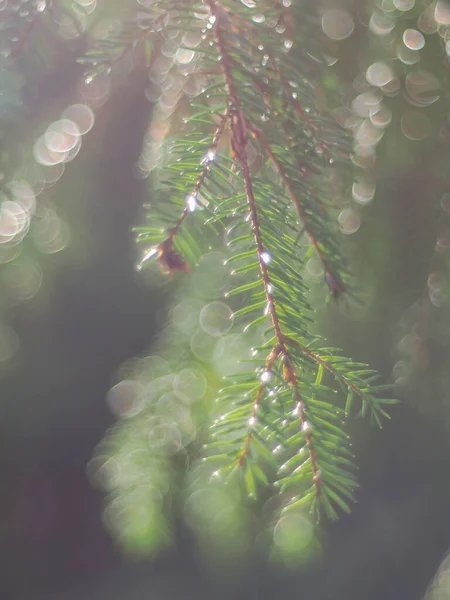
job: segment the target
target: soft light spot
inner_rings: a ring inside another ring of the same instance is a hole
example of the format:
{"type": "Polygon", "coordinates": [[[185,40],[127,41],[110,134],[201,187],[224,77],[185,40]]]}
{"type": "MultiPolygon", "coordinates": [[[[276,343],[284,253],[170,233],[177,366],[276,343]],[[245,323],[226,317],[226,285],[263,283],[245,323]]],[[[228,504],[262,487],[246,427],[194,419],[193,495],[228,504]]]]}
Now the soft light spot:
{"type": "Polygon", "coordinates": [[[40,288],[42,283],[43,277],[42,271],[39,265],[30,259],[24,257],[7,265],[4,269],[4,278],[9,296],[14,300],[21,302],[31,298],[36,295],[40,288]]]}
{"type": "Polygon", "coordinates": [[[367,81],[372,85],[376,87],[380,87],[385,85],[393,79],[394,75],[392,69],[387,63],[379,61],[374,63],[367,69],[366,76],[367,81]]]}
{"type": "Polygon", "coordinates": [[[259,24],[260,23],[264,23],[266,18],[265,15],[261,14],[257,14],[257,15],[252,16],[252,21],[259,24]]]}
{"type": "Polygon", "coordinates": [[[271,255],[268,252],[264,251],[263,251],[260,256],[261,261],[265,264],[269,264],[272,259],[271,255]]]}
{"type": "Polygon", "coordinates": [[[346,39],[353,33],[355,24],[352,15],[347,10],[341,9],[329,9],[323,14],[321,24],[324,32],[329,38],[337,41],[346,39]]]}
{"type": "Polygon", "coordinates": [[[146,262],[158,254],[158,250],[156,247],[152,247],[145,253],[137,267],[138,270],[141,270],[146,262]]]}
{"type": "Polygon", "coordinates": [[[201,329],[197,329],[190,339],[190,348],[194,355],[202,360],[210,360],[213,354],[214,350],[217,340],[217,338],[210,335],[201,329]]]}
{"type": "Polygon", "coordinates": [[[418,107],[425,107],[430,105],[437,101],[440,97],[441,84],[438,78],[433,74],[427,71],[422,70],[418,70],[407,74],[405,81],[406,97],[409,103],[418,107]]]}
{"type": "Polygon", "coordinates": [[[382,138],[384,133],[383,128],[377,127],[374,126],[369,119],[365,119],[358,128],[356,132],[354,137],[356,144],[363,146],[374,146],[379,143],[382,138]]]}
{"type": "Polygon", "coordinates": [[[106,401],[112,413],[117,417],[122,417],[127,416],[137,413],[140,407],[138,402],[139,396],[143,395],[143,387],[138,382],[130,380],[123,380],[111,388],[107,395],[106,401]]]}
{"type": "Polygon", "coordinates": [[[216,152],[213,150],[208,150],[207,152],[201,161],[202,166],[203,165],[206,165],[214,160],[216,156],[216,152]]]}
{"type": "Polygon", "coordinates": [[[175,377],[173,381],[173,387],[175,395],[179,396],[183,402],[193,402],[197,401],[203,397],[207,388],[207,384],[205,376],[200,371],[188,368],[180,371],[175,377]]]}
{"type": "Polygon", "coordinates": [[[176,424],[167,419],[161,419],[155,418],[150,421],[148,429],[148,443],[151,452],[162,455],[173,455],[177,453],[183,448],[182,437],[180,432],[176,424]]]}
{"type": "Polygon", "coordinates": [[[10,201],[9,200],[1,203],[0,210],[0,244],[11,243],[18,243],[23,237],[28,230],[30,222],[29,212],[25,208],[20,202],[10,201]]]}
{"type": "Polygon", "coordinates": [[[62,119],[66,119],[71,121],[75,123],[79,130],[80,134],[85,134],[91,130],[94,124],[95,119],[94,114],[92,110],[88,105],[84,104],[73,104],[64,111],[62,115],[62,119]]]}
{"type": "Polygon", "coordinates": [[[422,33],[421,33],[415,29],[406,29],[403,34],[403,42],[408,49],[416,51],[423,48],[425,44],[425,39],[422,33]]]}
{"type": "Polygon", "coordinates": [[[270,371],[266,370],[261,374],[260,379],[263,384],[267,383],[272,379],[272,375],[270,371]]]}
{"type": "Polygon", "coordinates": [[[314,530],[312,523],[306,518],[298,514],[293,514],[281,518],[276,525],[274,529],[273,536],[275,545],[283,551],[290,553],[291,552],[295,553],[302,550],[313,540],[314,530]]]}
{"type": "Polygon", "coordinates": [[[404,43],[398,43],[396,49],[396,55],[399,60],[404,64],[411,65],[415,64],[420,61],[420,53],[414,50],[409,49],[404,43]]]}
{"type": "Polygon", "coordinates": [[[64,161],[68,153],[65,153],[57,151],[53,151],[49,148],[47,144],[44,136],[40,136],[35,143],[33,149],[33,154],[35,159],[38,164],[45,166],[51,166],[56,165],[64,161]]]}
{"type": "Polygon", "coordinates": [[[438,24],[446,26],[450,25],[450,3],[446,0],[438,0],[435,7],[434,16],[435,19],[438,24]]]}
{"type": "Polygon", "coordinates": [[[371,110],[377,107],[380,103],[382,99],[382,93],[378,90],[371,90],[360,94],[353,100],[352,105],[352,109],[355,114],[361,117],[368,117],[371,110]]]}
{"type": "Polygon", "coordinates": [[[323,276],[324,270],[323,266],[321,262],[317,257],[314,256],[310,259],[309,259],[306,265],[306,268],[308,272],[313,278],[317,278],[323,276]]]}
{"type": "Polygon", "coordinates": [[[175,60],[180,64],[185,65],[190,63],[193,59],[195,55],[195,51],[193,50],[183,48],[179,48],[175,54],[175,60]]]}
{"type": "Polygon", "coordinates": [[[415,3],[415,0],[393,0],[393,4],[396,9],[402,11],[407,11],[413,8],[415,3]]]}
{"type": "Polygon", "coordinates": [[[48,149],[52,152],[57,152],[66,153],[73,149],[76,145],[81,134],[76,124],[72,121],[68,119],[63,119],[54,122],[50,125],[44,135],[45,142],[48,149]]]}
{"type": "Polygon", "coordinates": [[[434,14],[434,5],[431,3],[419,16],[417,23],[419,29],[425,34],[431,34],[436,32],[438,28],[438,24],[435,19],[434,14]]]}
{"type": "Polygon", "coordinates": [[[384,128],[388,126],[392,119],[392,111],[388,106],[379,104],[381,105],[372,108],[369,115],[371,124],[377,127],[384,128]]]}
{"type": "Polygon", "coordinates": [[[366,181],[362,179],[354,181],[352,188],[352,195],[354,200],[360,204],[364,205],[371,202],[375,194],[375,183],[366,181]]]}
{"type": "Polygon", "coordinates": [[[83,97],[91,104],[98,106],[102,105],[106,101],[111,89],[111,80],[109,72],[104,71],[98,74],[94,77],[91,76],[87,78],[79,83],[79,91],[83,97]]]}
{"type": "Polygon", "coordinates": [[[198,206],[197,202],[197,198],[196,195],[192,194],[186,197],[186,204],[188,209],[190,212],[194,212],[198,206]]]}
{"type": "Polygon", "coordinates": [[[36,204],[36,199],[35,194],[33,190],[28,182],[23,180],[12,180],[9,185],[9,191],[12,197],[12,199],[21,204],[25,210],[32,214],[34,212],[36,204]]]}
{"type": "Polygon", "coordinates": [[[411,110],[403,114],[401,118],[401,130],[405,137],[412,140],[423,140],[428,136],[432,128],[432,124],[429,118],[419,110],[411,110]]]}
{"type": "Polygon", "coordinates": [[[387,35],[394,29],[395,25],[395,19],[384,12],[376,11],[372,14],[369,23],[369,29],[376,35],[382,36],[387,35]]]}
{"type": "Polygon", "coordinates": [[[204,307],[200,313],[199,320],[203,330],[210,335],[220,337],[229,331],[233,324],[233,317],[231,309],[224,302],[211,302],[204,307]]]}
{"type": "Polygon", "coordinates": [[[359,214],[354,210],[350,208],[344,208],[341,212],[338,217],[338,222],[340,226],[343,233],[349,235],[357,232],[360,227],[361,223],[361,218],[359,214]]]}

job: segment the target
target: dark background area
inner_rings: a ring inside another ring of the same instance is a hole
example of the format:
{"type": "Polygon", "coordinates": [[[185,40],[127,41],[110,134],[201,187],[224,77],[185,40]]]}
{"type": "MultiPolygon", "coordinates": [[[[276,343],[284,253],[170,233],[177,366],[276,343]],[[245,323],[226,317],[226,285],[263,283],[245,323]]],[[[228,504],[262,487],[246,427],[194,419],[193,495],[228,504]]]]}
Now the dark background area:
{"type": "MultiPolygon", "coordinates": [[[[0,448],[1,478],[0,501],[0,598],[7,600],[88,599],[195,598],[225,597],[273,599],[279,596],[337,600],[378,599],[412,600],[422,598],[450,543],[450,443],[440,404],[425,411],[407,399],[392,411],[392,420],[381,433],[362,424],[354,426],[355,449],[360,467],[358,502],[352,514],[329,527],[324,557],[303,572],[283,572],[255,559],[241,574],[222,572],[212,577],[197,560],[189,540],[181,541],[178,549],[158,559],[136,562],[124,558],[102,526],[102,495],[91,486],[84,470],[96,445],[113,420],[104,401],[116,370],[125,359],[146,352],[162,321],[164,292],[151,287],[135,270],[136,254],[131,230],[146,195],[145,184],[131,175],[150,110],[137,73],[130,87],[110,100],[98,115],[95,131],[89,135],[79,156],[52,192],[60,200],[74,231],[84,236],[73,244],[85,245],[85,253],[63,252],[54,260],[51,277],[37,297],[14,310],[14,325],[22,344],[18,358],[1,379],[0,448]]],[[[354,356],[370,361],[388,380],[393,364],[394,329],[401,315],[427,277],[427,247],[432,249],[436,224],[424,205],[431,159],[425,147],[399,170],[382,172],[376,200],[356,238],[361,250],[359,270],[362,278],[375,280],[376,295],[364,323],[347,318],[330,306],[325,325],[333,340],[354,356]],[[371,249],[378,243],[387,248],[378,266],[371,260],[371,249]]],[[[48,86],[40,101],[56,97],[63,107],[68,90],[55,74],[54,88],[48,86]]]]}

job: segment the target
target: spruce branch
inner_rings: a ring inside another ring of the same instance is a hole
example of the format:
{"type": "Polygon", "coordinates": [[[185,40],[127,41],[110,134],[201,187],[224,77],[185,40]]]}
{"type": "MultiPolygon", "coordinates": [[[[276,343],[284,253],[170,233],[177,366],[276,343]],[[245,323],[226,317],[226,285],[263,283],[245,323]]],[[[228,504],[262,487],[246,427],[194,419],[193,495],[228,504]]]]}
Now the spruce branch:
{"type": "MultiPolygon", "coordinates": [[[[253,181],[247,155],[246,147],[248,138],[246,120],[241,108],[233,77],[230,58],[224,36],[223,13],[214,0],[210,0],[211,15],[215,18],[214,25],[218,45],[221,51],[223,71],[227,86],[231,135],[231,144],[235,161],[239,164],[242,170],[247,199],[250,211],[252,227],[268,310],[272,323],[277,343],[268,360],[270,368],[278,354],[282,357],[284,364],[283,373],[285,381],[292,387],[295,403],[295,409],[299,414],[303,426],[308,423],[304,404],[299,390],[297,373],[283,340],[284,338],[273,295],[266,255],[266,251],[263,245],[261,227],[253,187],[253,181]]],[[[317,497],[320,498],[320,480],[317,475],[318,469],[311,435],[308,431],[305,435],[312,465],[313,479],[316,489],[317,497]]],[[[250,422],[253,427],[257,408],[260,402],[261,387],[258,391],[250,422]]],[[[247,444],[252,440],[248,436],[244,453],[248,454],[247,444]]],[[[243,465],[243,454],[239,458],[239,464],[243,465]]]]}
{"type": "MultiPolygon", "coordinates": [[[[315,317],[305,267],[311,258],[320,265],[331,296],[338,297],[349,289],[349,274],[338,237],[333,205],[332,176],[348,157],[348,135],[320,108],[315,87],[323,65],[314,55],[315,36],[309,30],[313,11],[304,3],[287,7],[274,0],[261,1],[257,9],[266,19],[254,19],[253,9],[235,0],[205,0],[201,6],[190,1],[154,0],[140,30],[133,18],[111,46],[103,44],[101,53],[92,52],[94,70],[112,67],[144,38],[156,51],[166,43],[175,58],[162,74],[148,68],[162,90],[165,76],[175,83],[175,97],[158,148],[159,156],[152,168],[152,196],[146,223],[136,228],[139,242],[151,246],[140,266],[154,255],[169,277],[175,271],[188,272],[210,248],[205,226],[225,233],[231,284],[226,297],[231,299],[234,323],[242,326],[242,340],[253,348],[231,374],[229,369],[218,393],[210,394],[217,400],[217,418],[210,419],[210,405],[195,416],[202,453],[195,443],[187,451],[204,461],[210,486],[212,465],[215,483],[237,481],[246,498],[257,498],[261,488],[281,494],[284,511],[297,511],[336,518],[339,510],[349,511],[357,487],[354,460],[344,422],[345,413],[334,399],[339,388],[347,395],[347,414],[355,397],[361,402],[360,414],[381,425],[385,405],[393,401],[378,398],[386,387],[374,384],[376,373],[365,365],[343,357],[337,348],[328,348],[315,331],[315,317]],[[300,33],[292,26],[299,19],[300,33]]],[[[168,352],[171,362],[176,361],[179,340],[168,352]]],[[[197,273],[180,284],[188,287],[197,273]]]]}
{"type": "MultiPolygon", "coordinates": [[[[300,431],[304,439],[308,457],[300,462],[304,472],[309,473],[314,490],[313,497],[320,503],[324,484],[326,491],[324,504],[330,515],[335,514],[329,499],[336,493],[328,490],[327,480],[323,485],[307,403],[300,390],[300,380],[298,366],[286,343],[289,338],[284,332],[286,321],[280,317],[279,310],[283,313],[288,308],[276,300],[273,292],[274,286],[271,278],[269,254],[263,242],[263,231],[254,188],[254,182],[247,154],[248,135],[249,131],[256,134],[260,141],[260,134],[250,123],[243,111],[238,94],[233,72],[233,62],[226,40],[232,37],[228,15],[217,1],[208,0],[217,44],[220,51],[223,74],[226,84],[231,136],[230,141],[234,160],[241,170],[249,209],[249,219],[254,240],[266,305],[266,313],[270,318],[274,334],[274,345],[266,361],[266,369],[264,373],[264,381],[269,377],[279,356],[282,363],[282,379],[291,391],[294,403],[293,415],[300,426],[300,431]]],[[[264,392],[264,384],[257,387],[248,422],[250,430],[245,439],[244,449],[238,452],[237,462],[240,467],[246,466],[257,421],[257,416],[264,392]]],[[[305,228],[310,224],[303,208],[293,191],[289,179],[268,145],[264,145],[266,153],[275,165],[290,195],[305,228]]],[[[233,411],[223,416],[227,434],[230,421],[237,414],[233,411]]],[[[311,232],[313,244],[316,250],[321,251],[311,232]]],[[[292,478],[287,478],[289,484],[298,477],[295,473],[292,478]]],[[[325,261],[326,273],[329,274],[328,265],[325,261]]],[[[304,479],[303,472],[299,478],[304,479]]]]}

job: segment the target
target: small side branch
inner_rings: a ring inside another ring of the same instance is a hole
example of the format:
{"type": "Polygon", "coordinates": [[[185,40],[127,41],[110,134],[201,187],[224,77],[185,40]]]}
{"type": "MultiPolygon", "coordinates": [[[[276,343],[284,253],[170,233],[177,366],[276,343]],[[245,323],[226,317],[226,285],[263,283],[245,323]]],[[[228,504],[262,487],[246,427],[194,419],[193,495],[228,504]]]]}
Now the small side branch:
{"type": "Polygon", "coordinates": [[[340,380],[348,389],[350,391],[354,392],[363,402],[367,401],[367,397],[363,391],[354,383],[348,379],[345,375],[341,373],[327,361],[322,358],[317,354],[293,338],[286,337],[285,342],[289,345],[295,346],[303,355],[307,357],[313,362],[320,366],[325,370],[332,374],[335,378],[340,380]]]}
{"type": "Polygon", "coordinates": [[[317,239],[314,234],[310,219],[302,203],[298,198],[292,186],[292,184],[281,163],[275,155],[270,145],[263,137],[261,130],[249,125],[253,133],[260,143],[263,149],[281,178],[288,194],[293,204],[309,238],[316,254],[323,266],[326,280],[332,295],[336,296],[345,291],[344,286],[337,275],[333,272],[317,239]]]}
{"type": "Polygon", "coordinates": [[[215,156],[219,144],[227,122],[227,117],[223,115],[216,130],[210,147],[209,148],[202,170],[193,189],[187,198],[186,205],[181,215],[164,240],[160,243],[156,249],[158,256],[158,262],[160,263],[162,271],[168,273],[170,277],[174,270],[182,271],[186,273],[190,273],[190,268],[182,256],[176,250],[174,244],[175,239],[188,215],[196,209],[198,196],[210,169],[211,157],[215,156]]]}
{"type": "MultiPolygon", "coordinates": [[[[252,412],[249,421],[250,430],[246,438],[244,447],[239,457],[238,462],[239,467],[243,465],[250,451],[251,441],[252,441],[254,428],[257,423],[257,415],[266,387],[264,381],[259,387],[256,394],[255,400],[252,407],[252,412]]],[[[265,368],[265,372],[269,378],[281,351],[281,347],[276,346],[270,353],[266,360],[265,368]]]]}

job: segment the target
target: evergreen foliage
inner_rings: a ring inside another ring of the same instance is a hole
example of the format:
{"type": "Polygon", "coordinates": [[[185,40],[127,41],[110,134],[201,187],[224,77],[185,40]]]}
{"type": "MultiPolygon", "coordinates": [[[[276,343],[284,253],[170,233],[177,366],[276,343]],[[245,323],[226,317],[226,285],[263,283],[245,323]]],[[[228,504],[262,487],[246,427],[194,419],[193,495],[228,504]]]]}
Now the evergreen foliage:
{"type": "MultiPolygon", "coordinates": [[[[357,485],[356,464],[346,430],[347,417],[360,416],[381,427],[392,395],[369,366],[345,357],[324,339],[317,324],[315,304],[320,293],[334,303],[358,297],[338,223],[339,198],[347,192],[356,165],[361,167],[370,152],[357,152],[368,127],[379,127],[387,112],[355,127],[353,150],[351,136],[334,109],[340,109],[338,86],[330,83],[327,50],[316,5],[306,0],[142,0],[121,6],[120,19],[103,35],[86,35],[84,54],[79,56],[87,86],[108,80],[119,86],[136,66],[145,67],[151,80],[147,93],[154,112],[138,167],[150,179],[150,200],[142,223],[136,227],[137,242],[145,248],[138,268],[156,275],[154,264],[178,286],[173,306],[186,301],[199,313],[210,339],[225,332],[236,335],[237,347],[228,351],[235,366],[215,369],[207,352],[193,346],[190,326],[167,332],[159,346],[161,357],[139,365],[127,378],[133,403],[114,407],[122,418],[105,437],[91,466],[110,493],[105,521],[131,549],[158,550],[170,543],[183,498],[185,520],[208,545],[223,543],[235,552],[234,536],[253,537],[245,507],[257,507],[260,499],[274,496],[274,513],[268,517],[278,536],[290,515],[315,523],[351,510],[357,485]],[[310,264],[323,275],[320,290],[307,274],[310,264]]],[[[95,25],[90,2],[36,1],[9,2],[0,2],[4,50],[13,68],[2,67],[0,77],[12,78],[0,100],[0,113],[19,106],[13,81],[21,58],[26,65],[37,29],[64,30],[67,39],[95,25]]],[[[418,14],[383,0],[372,15],[372,26],[403,30],[418,14]]],[[[396,103],[399,77],[392,76],[392,55],[387,55],[368,74],[369,84],[396,103]]],[[[408,76],[408,60],[401,62],[406,88],[418,108],[429,104],[442,73],[433,79],[408,76]]],[[[447,9],[444,2],[433,2],[426,9],[438,24],[430,34],[438,33],[447,9]]],[[[443,38],[436,35],[433,53],[444,61],[443,38]]],[[[5,198],[14,173],[1,184],[5,198]]]]}

